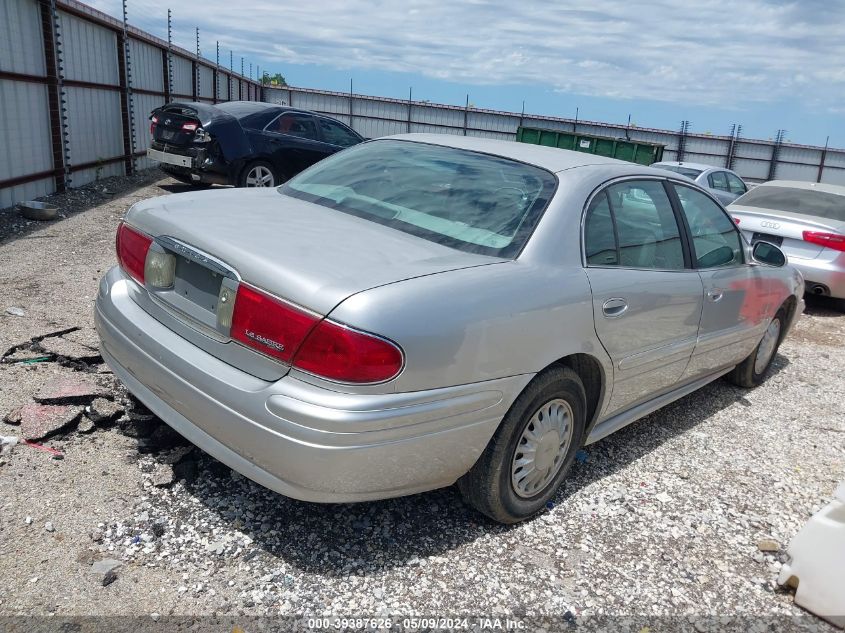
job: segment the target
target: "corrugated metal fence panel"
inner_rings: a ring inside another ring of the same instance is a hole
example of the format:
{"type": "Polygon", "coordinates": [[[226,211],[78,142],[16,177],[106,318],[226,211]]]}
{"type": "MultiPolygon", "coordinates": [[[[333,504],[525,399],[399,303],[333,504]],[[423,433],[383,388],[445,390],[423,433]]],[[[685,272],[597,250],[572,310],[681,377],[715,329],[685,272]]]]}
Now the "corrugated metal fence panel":
{"type": "Polygon", "coordinates": [[[200,77],[200,87],[199,96],[203,98],[213,99],[214,91],[214,74],[212,69],[201,64],[199,73],[200,77]]]}
{"type": "Polygon", "coordinates": [[[173,92],[178,95],[184,95],[179,99],[183,99],[193,94],[193,79],[192,64],[190,60],[177,55],[172,55],[173,79],[173,92]]]}
{"type": "MultiPolygon", "coordinates": [[[[149,116],[152,110],[164,104],[163,97],[133,93],[132,97],[133,101],[133,109],[136,137],[136,151],[145,151],[150,145],[150,138],[149,129],[150,125],[149,116]]],[[[144,157],[140,157],[136,159],[136,165],[138,169],[143,169],[155,166],[158,164],[144,157]]]]}
{"type": "Polygon", "coordinates": [[[40,76],[46,75],[39,5],[33,0],[3,0],[0,4],[0,70],[40,76]]]}
{"type": "MultiPolygon", "coordinates": [[[[116,91],[75,87],[66,88],[68,99],[68,133],[70,149],[71,165],[78,165],[119,156],[123,153],[123,135],[120,102],[120,94],[116,91]]],[[[72,186],[79,186],[95,179],[123,173],[123,162],[118,162],[96,168],[79,171],[72,174],[72,186]]]]}
{"type": "Polygon", "coordinates": [[[164,82],[163,57],[161,49],[130,38],[130,52],[132,67],[132,87],[147,90],[164,92],[164,82]]]}
{"type": "Polygon", "coordinates": [[[117,85],[119,81],[117,49],[117,37],[115,33],[107,29],[63,12],[59,12],[62,33],[65,79],[86,81],[104,84],[117,85]]]}
{"type": "MultiPolygon", "coordinates": [[[[5,80],[0,80],[0,109],[2,113],[3,141],[0,145],[0,180],[48,171],[52,170],[52,151],[50,135],[47,87],[43,85],[5,80]]],[[[54,184],[52,177],[30,183],[0,190],[0,208],[9,207],[21,200],[37,197],[51,192],[54,184]]]]}

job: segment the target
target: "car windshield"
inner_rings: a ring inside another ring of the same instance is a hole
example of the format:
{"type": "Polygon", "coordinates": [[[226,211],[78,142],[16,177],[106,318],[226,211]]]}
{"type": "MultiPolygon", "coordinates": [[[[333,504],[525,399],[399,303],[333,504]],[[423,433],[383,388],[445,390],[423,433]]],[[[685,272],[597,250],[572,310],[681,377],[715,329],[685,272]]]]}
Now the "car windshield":
{"type": "Polygon", "coordinates": [[[680,174],[694,180],[696,178],[702,173],[702,170],[676,165],[654,164],[653,167],[670,171],[680,174]]]}
{"type": "Polygon", "coordinates": [[[557,180],[551,172],[506,158],[431,144],[387,139],[361,144],[328,158],[290,180],[279,189],[285,195],[303,199],[375,222],[463,251],[502,257],[515,257],[527,241],[555,190],[557,180]]]}
{"type": "Polygon", "coordinates": [[[839,221],[845,221],[845,195],[839,195],[815,190],[775,186],[758,186],[736,200],[733,205],[768,209],[788,212],[803,215],[819,217],[839,221]]]}

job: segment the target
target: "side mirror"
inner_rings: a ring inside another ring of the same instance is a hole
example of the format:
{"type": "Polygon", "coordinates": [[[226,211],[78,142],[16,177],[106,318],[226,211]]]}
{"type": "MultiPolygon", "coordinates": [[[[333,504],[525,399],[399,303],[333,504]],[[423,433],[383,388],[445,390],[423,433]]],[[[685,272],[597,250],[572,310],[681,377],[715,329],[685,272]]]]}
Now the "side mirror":
{"type": "Polygon", "coordinates": [[[776,267],[781,267],[786,264],[787,259],[783,252],[776,246],[770,243],[763,241],[757,241],[752,248],[752,257],[754,261],[766,265],[776,267]]]}

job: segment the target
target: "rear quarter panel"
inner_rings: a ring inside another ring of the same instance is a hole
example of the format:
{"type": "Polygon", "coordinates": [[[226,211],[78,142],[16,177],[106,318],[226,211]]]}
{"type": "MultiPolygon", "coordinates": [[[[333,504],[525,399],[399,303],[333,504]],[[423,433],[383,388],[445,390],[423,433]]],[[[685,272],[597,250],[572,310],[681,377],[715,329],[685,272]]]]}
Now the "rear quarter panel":
{"type": "Polygon", "coordinates": [[[595,335],[590,289],[583,270],[526,263],[516,260],[422,277],[365,291],[348,299],[332,312],[331,318],[387,337],[397,342],[405,352],[406,366],[392,386],[398,392],[422,390],[485,381],[503,377],[536,373],[562,357],[577,352],[587,353],[599,359],[607,375],[612,375],[608,360],[595,335]]]}

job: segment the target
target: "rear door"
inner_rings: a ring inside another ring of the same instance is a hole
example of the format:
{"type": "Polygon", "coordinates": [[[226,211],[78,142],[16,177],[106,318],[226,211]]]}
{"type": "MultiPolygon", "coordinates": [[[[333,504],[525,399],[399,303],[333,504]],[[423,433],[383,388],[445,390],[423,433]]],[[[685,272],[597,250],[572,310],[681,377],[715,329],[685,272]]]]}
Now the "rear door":
{"type": "Polygon", "coordinates": [[[662,179],[618,181],[593,196],[585,218],[583,243],[586,271],[592,289],[595,326],[598,337],[613,361],[614,377],[611,398],[605,413],[609,414],[636,405],[672,388],[682,377],[696,343],[702,306],[702,282],[697,272],[691,268],[679,223],[662,179]]]}
{"type": "Polygon", "coordinates": [[[689,229],[694,264],[701,278],[704,292],[704,299],[698,340],[685,376],[689,378],[703,376],[734,365],[749,355],[759,340],[774,310],[777,294],[769,282],[761,267],[753,266],[746,260],[745,245],[734,222],[723,208],[702,191],[674,182],[672,187],[689,229]]]}
{"type": "Polygon", "coordinates": [[[262,134],[266,147],[266,152],[270,157],[281,179],[287,179],[320,160],[328,154],[325,144],[321,142],[314,117],[308,114],[299,112],[285,112],[267,125],[262,134]]]}

